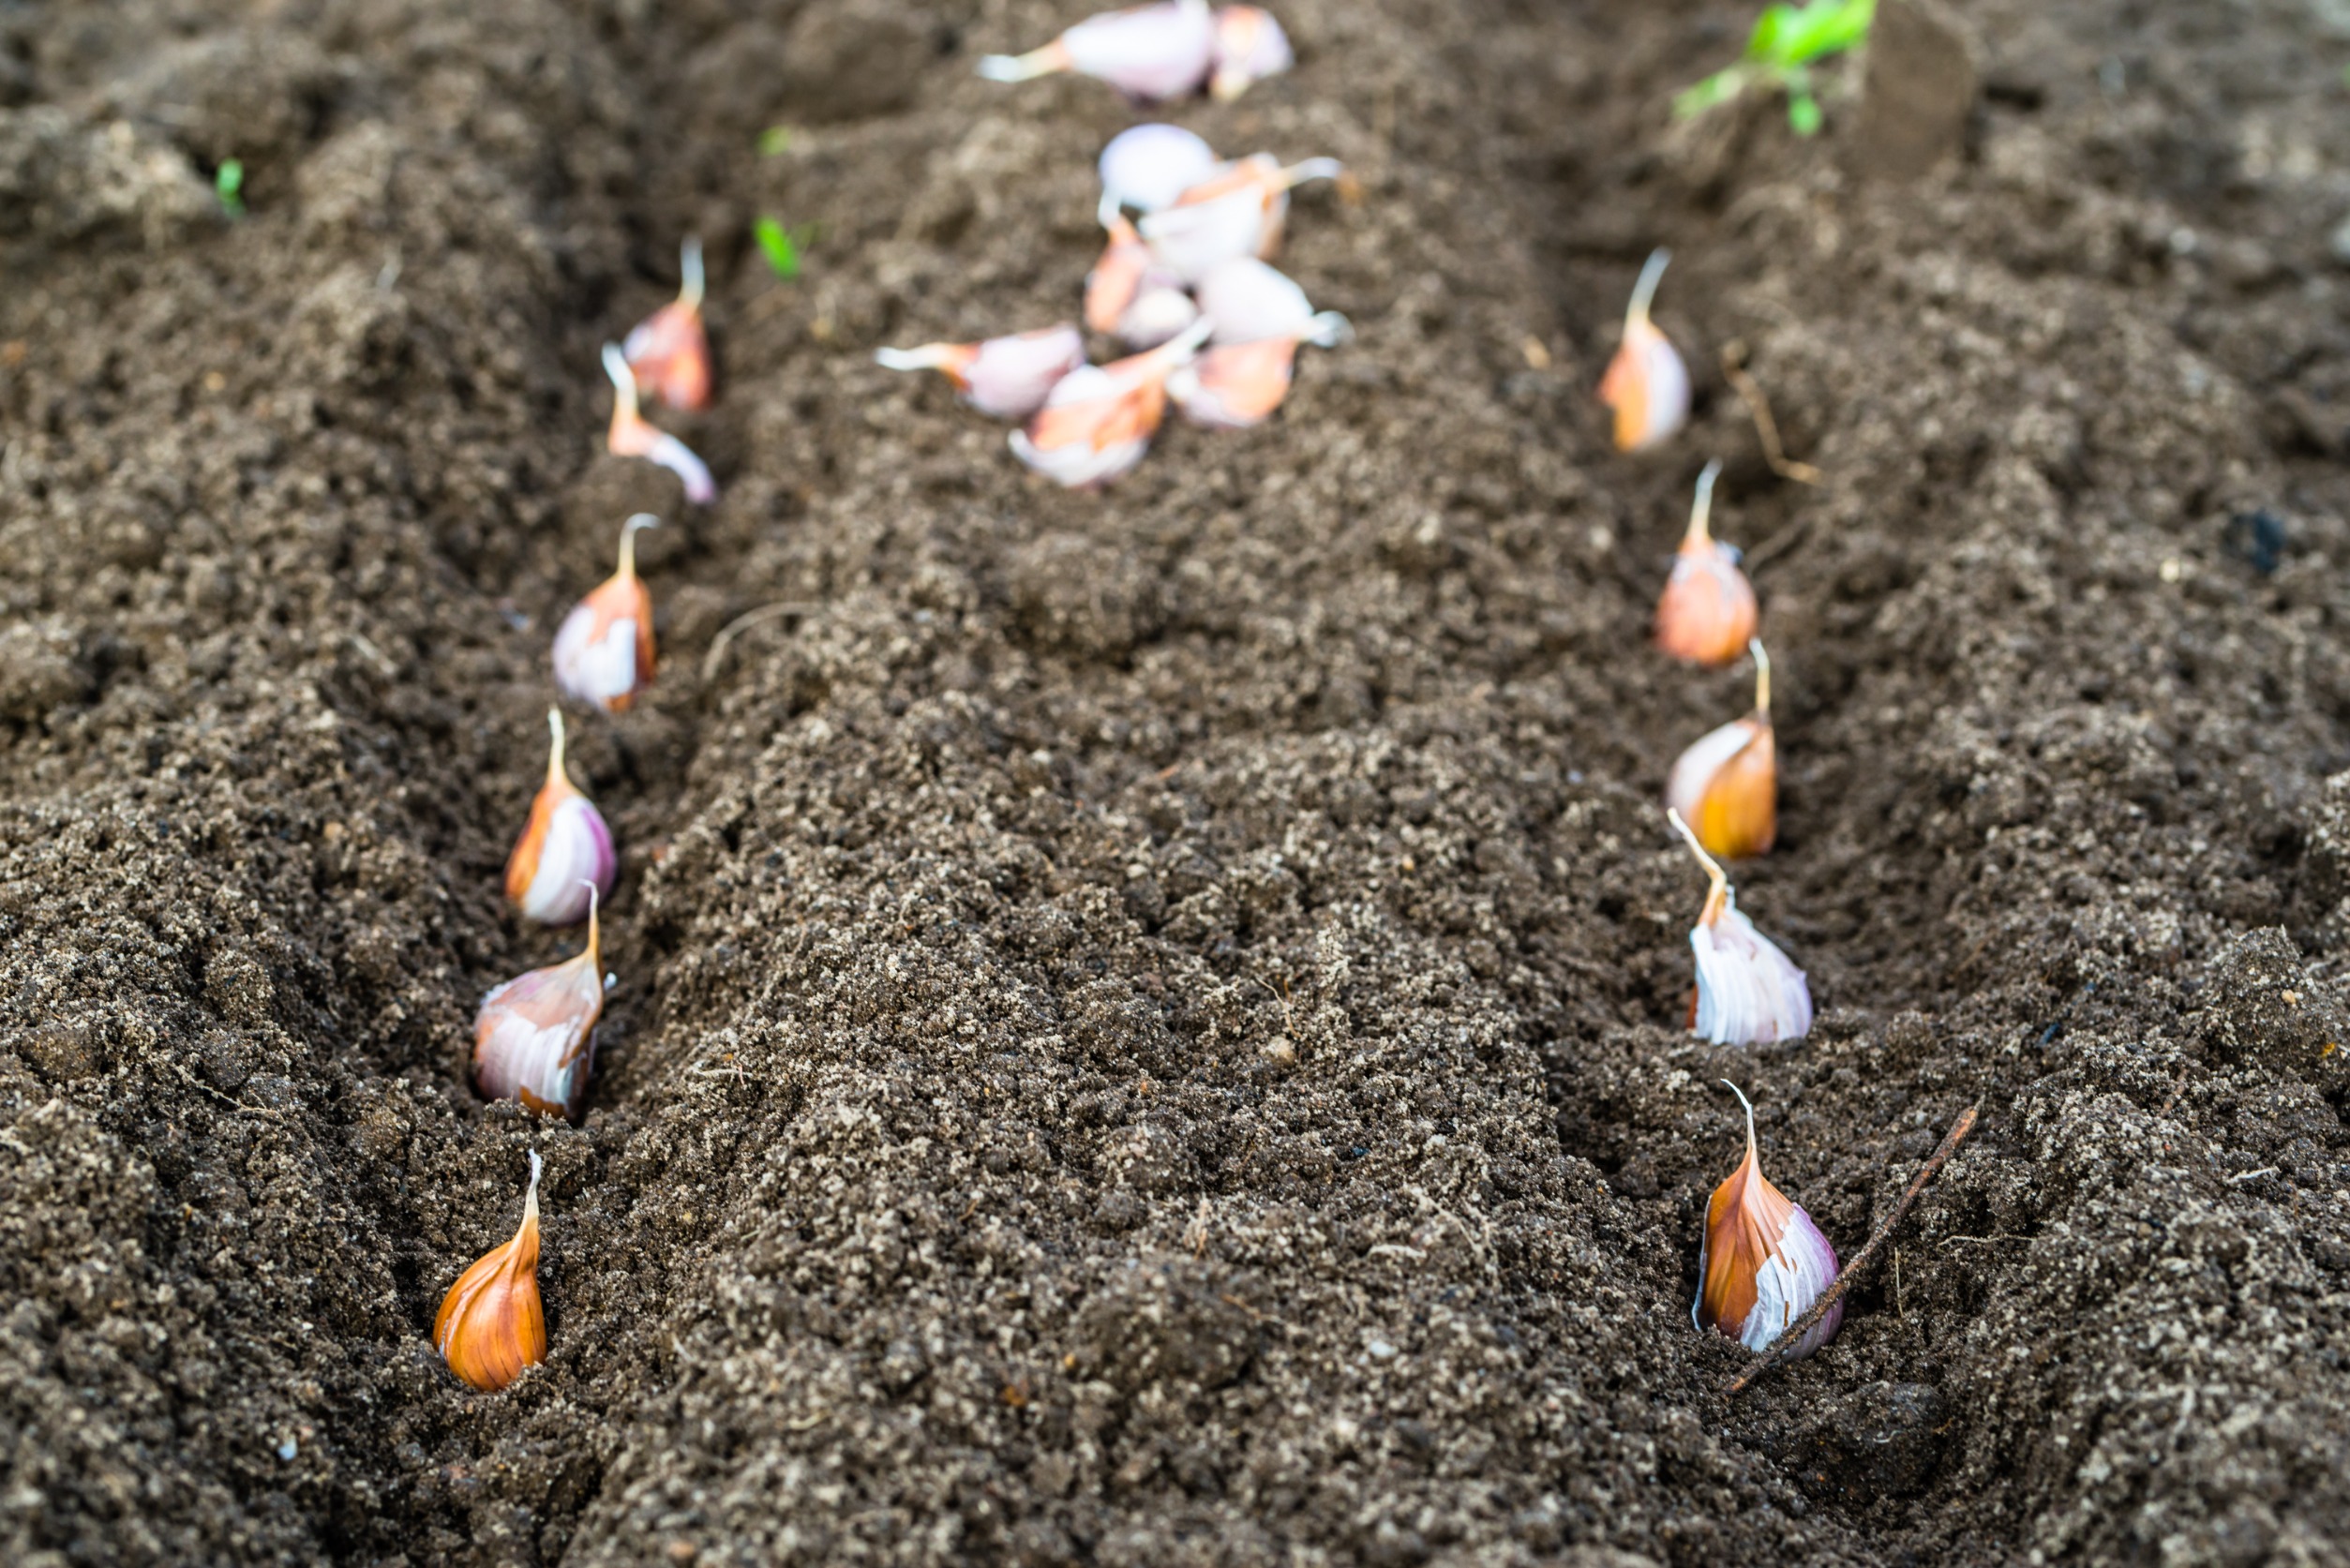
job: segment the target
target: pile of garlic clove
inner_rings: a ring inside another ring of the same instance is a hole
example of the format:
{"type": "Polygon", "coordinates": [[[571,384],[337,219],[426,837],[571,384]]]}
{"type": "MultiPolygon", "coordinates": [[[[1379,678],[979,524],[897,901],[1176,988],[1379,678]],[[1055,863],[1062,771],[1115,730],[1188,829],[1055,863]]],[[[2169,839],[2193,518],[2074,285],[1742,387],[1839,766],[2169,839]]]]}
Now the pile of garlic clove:
{"type": "Polygon", "coordinates": [[[1352,338],[1345,317],[1314,309],[1302,288],[1267,263],[1281,239],[1292,187],[1341,172],[1335,160],[1321,157],[1287,166],[1265,153],[1226,162],[1191,131],[1146,123],[1115,136],[1101,154],[1100,216],[1109,238],[1085,285],[1083,324],[1130,351],[1101,366],[1087,364],[1081,329],[1072,322],[972,343],[936,343],[876,351],[876,361],[889,369],[941,371],[965,402],[985,414],[1024,422],[1009,441],[1019,460],[1066,487],[1099,488],[1132,470],[1144,457],[1171,404],[1201,426],[1236,430],[1262,423],[1286,400],[1300,346],[1335,347],[1352,338]]]}

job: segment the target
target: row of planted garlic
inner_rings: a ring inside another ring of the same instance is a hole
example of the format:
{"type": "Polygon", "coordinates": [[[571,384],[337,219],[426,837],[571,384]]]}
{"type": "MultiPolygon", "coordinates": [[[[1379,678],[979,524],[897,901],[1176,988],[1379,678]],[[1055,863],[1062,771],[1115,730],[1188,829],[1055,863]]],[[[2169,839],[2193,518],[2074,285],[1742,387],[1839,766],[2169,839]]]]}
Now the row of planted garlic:
{"type": "MultiPolygon", "coordinates": [[[[1770,661],[1758,636],[1759,605],[1735,547],[1714,538],[1709,522],[1719,461],[1709,463],[1699,478],[1691,516],[1654,615],[1655,642],[1669,658],[1703,666],[1724,666],[1748,651],[1756,664],[1756,704],[1750,714],[1712,730],[1680,754],[1668,777],[1666,815],[1708,875],[1708,892],[1690,937],[1697,970],[1689,1014],[1690,1032],[1717,1045],[1799,1039],[1809,1032],[1814,1013],[1805,975],[1740,911],[1721,861],[1767,853],[1776,838],[1777,754],[1770,707],[1770,661]]],[[[1751,1103],[1731,1084],[1744,1110],[1747,1137],[1744,1158],[1708,1201],[1692,1321],[1759,1351],[1765,1349],[1836,1279],[1840,1267],[1833,1247],[1810,1217],[1760,1173],[1751,1103]]],[[[1649,314],[1669,254],[1653,253],[1636,284],[1621,343],[1599,390],[1615,413],[1615,442],[1625,451],[1654,447],[1678,432],[1686,422],[1691,386],[1684,364],[1649,314]]],[[[1843,1316],[1838,1303],[1790,1352],[1806,1356],[1834,1336],[1843,1316]]]]}

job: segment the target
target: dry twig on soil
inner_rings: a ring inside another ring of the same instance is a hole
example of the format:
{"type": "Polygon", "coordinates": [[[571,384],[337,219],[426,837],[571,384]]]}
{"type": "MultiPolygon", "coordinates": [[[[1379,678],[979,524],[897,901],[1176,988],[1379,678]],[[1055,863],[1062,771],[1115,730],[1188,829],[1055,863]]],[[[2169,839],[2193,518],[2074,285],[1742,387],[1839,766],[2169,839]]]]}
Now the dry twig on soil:
{"type": "Polygon", "coordinates": [[[1980,1107],[1970,1107],[1960,1115],[1935,1152],[1923,1162],[1888,1217],[1835,1280],[1723,1390],[1726,1396],[1735,1396],[1801,1344],[1813,1326],[1839,1303],[1856,1279],[1876,1261],[1925,1186],[1944,1167],[1977,1123],[1980,1107]]]}
{"type": "Polygon", "coordinates": [[[1816,486],[1824,483],[1823,471],[1812,465],[1787,457],[1767,396],[1744,368],[1748,350],[1742,339],[1733,339],[1722,348],[1720,361],[1723,373],[1749,409],[1766,460],[1774,471],[1785,479],[1816,486]]]}

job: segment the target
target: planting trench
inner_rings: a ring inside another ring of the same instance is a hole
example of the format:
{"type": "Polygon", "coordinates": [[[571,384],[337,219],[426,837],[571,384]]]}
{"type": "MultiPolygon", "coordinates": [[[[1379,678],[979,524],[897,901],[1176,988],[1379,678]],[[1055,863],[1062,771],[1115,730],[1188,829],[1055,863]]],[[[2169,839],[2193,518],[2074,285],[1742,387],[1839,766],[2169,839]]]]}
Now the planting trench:
{"type": "Polygon", "coordinates": [[[1674,128],[1667,95],[1735,50],[1743,7],[1291,5],[1299,71],[1184,121],[1223,148],[1343,157],[1361,197],[1301,196],[1282,264],[1360,336],[1307,361],[1282,417],[1237,437],[1176,428],[1106,498],[1040,489],[943,389],[874,368],[874,346],[1037,325],[1068,314],[1093,249],[1091,155],[1130,116],[1095,83],[983,84],[970,60],[1049,36],[1063,7],[347,3],[31,8],[0,14],[0,538],[13,565],[0,645],[0,1438],[11,1561],[1360,1562],[2340,1562],[2350,1530],[2350,1240],[2341,1052],[2343,839],[2343,295],[2325,231],[2350,200],[2324,7],[1968,4],[1983,88],[1961,148],[1922,178],[1887,178],[1848,102],[1808,143],[1761,102],[1674,128]],[[486,985],[570,948],[501,911],[497,873],[541,766],[550,629],[636,509],[665,643],[660,685],[621,720],[574,724],[576,768],[624,845],[599,1075],[582,1128],[547,1128],[462,1087],[467,1021],[486,985]],[[1679,1032],[1700,881],[1661,830],[1654,796],[1677,746],[1742,708],[1745,676],[1667,669],[1641,643],[1697,467],[1726,458],[1716,527],[1752,553],[1778,673],[1783,841],[1740,877],[1741,903],[1811,970],[1821,1024],[1796,1047],[1716,1051],[1679,1032]],[[1849,1254],[1963,1106],[1985,1117],[1821,1355],[1724,1403],[1741,1352],[1689,1327],[1699,1207],[1737,1153],[1727,1076],[1757,1098],[1765,1167],[1849,1254]],[[719,470],[722,502],[692,513],[661,471],[602,455],[595,348],[662,300],[682,231],[711,246],[719,403],[678,427],[719,470]],[[549,1362],[499,1397],[460,1391],[425,1337],[446,1282],[513,1227],[529,1148],[545,1154],[549,1362]],[[1659,318],[1699,370],[1694,427],[1659,456],[1616,456],[1590,398],[1641,256],[1674,246],[1659,318]],[[1736,337],[1822,489],[1775,480],[1714,355],[1736,337]],[[747,228],[761,211],[821,226],[796,282],[765,274],[747,228]],[[204,181],[222,157],[246,163],[247,217],[222,222],[204,181]]]}

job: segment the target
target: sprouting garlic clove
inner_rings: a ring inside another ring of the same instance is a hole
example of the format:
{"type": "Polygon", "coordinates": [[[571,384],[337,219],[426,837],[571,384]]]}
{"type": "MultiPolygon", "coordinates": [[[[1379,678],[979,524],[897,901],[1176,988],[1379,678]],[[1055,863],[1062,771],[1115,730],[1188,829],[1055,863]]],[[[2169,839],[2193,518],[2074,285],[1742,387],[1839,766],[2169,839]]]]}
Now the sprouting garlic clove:
{"type": "Polygon", "coordinates": [[[1677,810],[1668,809],[1668,818],[1709,875],[1709,894],[1689,937],[1697,968],[1690,1010],[1690,1033],[1716,1044],[1748,1044],[1802,1038],[1808,1033],[1814,1014],[1806,976],[1738,909],[1725,872],[1699,844],[1677,810]]]}
{"type": "MultiPolygon", "coordinates": [[[[1761,1175],[1750,1102],[1731,1084],[1745,1110],[1747,1137],[1745,1157],[1711,1196],[1699,1261],[1700,1288],[1692,1308],[1693,1322],[1699,1330],[1714,1329],[1757,1351],[1766,1349],[1838,1277],[1839,1264],[1833,1247],[1809,1215],[1761,1175]]],[[[1841,1326],[1842,1304],[1838,1302],[1806,1336],[1791,1354],[1805,1357],[1825,1344],[1841,1326]]]]}
{"type": "Polygon", "coordinates": [[[637,513],[623,524],[617,572],[576,605],[560,626],[552,649],[557,685],[567,694],[615,714],[630,707],[638,692],[654,680],[655,650],[651,597],[636,572],[634,538],[637,530],[658,526],[658,518],[637,513]]]}
{"type": "Polygon", "coordinates": [[[1685,425],[1689,410],[1690,385],[1687,370],[1679,353],[1651,321],[1650,309],[1670,252],[1660,248],[1653,253],[1642,270],[1627,311],[1622,343],[1609,364],[1600,388],[1601,400],[1614,411],[1614,442],[1621,451],[1645,450],[1668,439],[1685,425]]]}
{"type": "Polygon", "coordinates": [[[636,376],[620,346],[607,343],[603,348],[603,363],[615,390],[615,406],[607,435],[607,450],[618,455],[644,457],[678,474],[689,501],[706,505],[717,499],[715,482],[707,465],[678,438],[656,428],[641,415],[636,376]]]}
{"type": "Polygon", "coordinates": [[[638,389],[680,411],[694,411],[708,406],[711,382],[710,347],[700,310],[704,291],[703,259],[698,240],[689,237],[681,246],[681,287],[678,297],[634,328],[621,346],[638,389]]]}
{"type": "Polygon", "coordinates": [[[546,781],[535,797],[527,824],[507,862],[505,885],[507,896],[528,918],[552,926],[570,926],[587,918],[592,897],[608,897],[617,874],[617,856],[609,828],[592,802],[571,783],[564,767],[565,730],[560,709],[549,708],[548,718],[552,738],[546,781]]]}
{"type": "Polygon", "coordinates": [[[1227,5],[1215,11],[1216,38],[1214,69],[1210,82],[1210,94],[1220,101],[1229,101],[1242,95],[1252,83],[1287,71],[1295,64],[1291,43],[1278,21],[1263,7],[1247,5],[1227,5]]]}
{"type": "Polygon", "coordinates": [[[1147,214],[1172,204],[1185,190],[1215,176],[1220,162],[1206,142],[1192,132],[1168,124],[1143,124],[1127,128],[1104,146],[1098,166],[1103,187],[1102,206],[1106,213],[1128,207],[1147,214]]]}
{"type": "Polygon", "coordinates": [[[1285,167],[1268,154],[1257,154],[1223,166],[1216,175],[1183,191],[1173,204],[1145,216],[1135,227],[1158,265],[1180,282],[1196,285],[1219,265],[1239,257],[1269,258],[1279,247],[1292,188],[1310,179],[1335,178],[1343,171],[1335,158],[1314,158],[1285,167]]]}
{"type": "Polygon", "coordinates": [[[1749,716],[1718,727],[1689,746],[1675,762],[1668,782],[1667,803],[1687,823],[1704,850],[1722,859],[1744,859],[1768,852],[1775,839],[1777,788],[1774,730],[1770,713],[1770,663],[1762,645],[1758,639],[1748,644],[1757,664],[1757,705],[1749,716]]]}
{"type": "Polygon", "coordinates": [[[477,1390],[495,1393],[514,1382],[524,1367],[544,1362],[547,1345],[543,1307],[535,1273],[540,1248],[537,1192],[542,1168],[538,1153],[530,1153],[531,1177],[519,1228],[511,1239],[476,1261],[455,1281],[435,1316],[434,1344],[456,1377],[477,1390]]]}
{"type": "Polygon", "coordinates": [[[1714,540],[1709,529],[1711,498],[1721,464],[1710,462],[1699,477],[1690,520],[1655,613],[1655,636],[1660,650],[1674,659],[1707,666],[1730,664],[1753,638],[1759,616],[1755,592],[1740,567],[1737,548],[1714,540]]]}
{"type": "Polygon", "coordinates": [[[1094,487],[1109,483],[1139,464],[1164,415],[1168,375],[1193,357],[1208,330],[1204,321],[1160,348],[1100,366],[1083,366],[1055,385],[1045,406],[1024,429],[1012,432],[1009,444],[1024,463],[1067,487],[1094,487]]]}
{"type": "Polygon", "coordinates": [[[593,1067],[593,1038],[606,991],[600,950],[598,899],[591,883],[588,942],[583,953],[565,963],[528,972],[486,993],[476,1015],[472,1071],[477,1089],[488,1099],[514,1099],[534,1113],[579,1119],[593,1067]]]}
{"type": "Polygon", "coordinates": [[[1103,80],[1138,101],[1165,100],[1192,93],[1208,75],[1215,52],[1215,25],[1207,0],[1162,0],[1159,3],[1098,14],[1072,26],[1049,44],[1019,56],[986,55],[979,63],[979,74],[992,81],[1017,82],[1066,71],[1103,80]]]}
{"type": "Polygon", "coordinates": [[[990,417],[1025,419],[1042,407],[1055,383],[1085,362],[1083,336],[1073,324],[1062,323],[1055,326],[965,344],[932,343],[909,350],[883,349],[876,352],[876,363],[895,370],[936,369],[946,376],[967,404],[990,417]]]}

